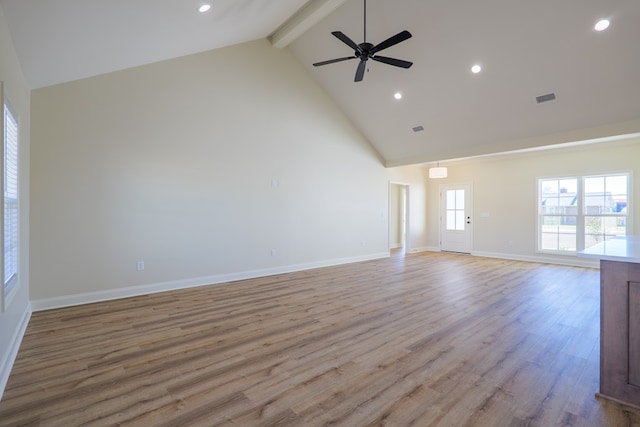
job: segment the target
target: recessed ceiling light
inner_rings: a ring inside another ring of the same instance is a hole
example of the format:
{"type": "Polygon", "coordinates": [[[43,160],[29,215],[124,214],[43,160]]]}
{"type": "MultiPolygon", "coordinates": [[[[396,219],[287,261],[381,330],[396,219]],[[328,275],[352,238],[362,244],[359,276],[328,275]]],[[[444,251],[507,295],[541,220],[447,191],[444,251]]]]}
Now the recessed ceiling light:
{"type": "Polygon", "coordinates": [[[475,74],[479,73],[482,69],[480,65],[476,64],[471,67],[471,71],[475,74]]]}
{"type": "Polygon", "coordinates": [[[203,5],[199,6],[198,11],[202,13],[206,12],[210,10],[211,6],[210,4],[201,4],[203,5]]]}
{"type": "Polygon", "coordinates": [[[600,20],[595,24],[594,29],[597,31],[602,31],[606,30],[609,26],[610,25],[610,21],[606,19],[601,19],[603,20],[600,20]]]}
{"type": "Polygon", "coordinates": [[[397,91],[394,95],[394,98],[397,100],[403,99],[401,98],[403,97],[402,93],[398,92],[397,91]]]}

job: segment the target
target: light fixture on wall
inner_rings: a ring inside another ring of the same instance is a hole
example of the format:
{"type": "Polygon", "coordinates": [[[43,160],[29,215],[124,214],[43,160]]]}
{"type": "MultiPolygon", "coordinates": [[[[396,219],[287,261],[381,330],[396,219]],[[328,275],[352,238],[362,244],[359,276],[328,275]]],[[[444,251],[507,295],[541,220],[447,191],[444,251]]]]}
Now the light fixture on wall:
{"type": "Polygon", "coordinates": [[[448,172],[446,167],[441,167],[439,166],[439,162],[437,162],[437,167],[435,167],[429,168],[429,178],[437,179],[442,178],[446,178],[448,175],[447,171],[448,172]]]}

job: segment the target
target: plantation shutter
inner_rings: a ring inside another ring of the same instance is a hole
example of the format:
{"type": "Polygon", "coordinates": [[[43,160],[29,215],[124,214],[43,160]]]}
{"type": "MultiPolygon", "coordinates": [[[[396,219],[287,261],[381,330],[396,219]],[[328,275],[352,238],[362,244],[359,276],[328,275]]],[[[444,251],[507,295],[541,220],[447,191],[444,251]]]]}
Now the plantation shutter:
{"type": "Polygon", "coordinates": [[[17,281],[18,265],[18,123],[15,116],[7,104],[4,104],[4,111],[4,202],[4,286],[5,296],[7,296],[17,281]]]}

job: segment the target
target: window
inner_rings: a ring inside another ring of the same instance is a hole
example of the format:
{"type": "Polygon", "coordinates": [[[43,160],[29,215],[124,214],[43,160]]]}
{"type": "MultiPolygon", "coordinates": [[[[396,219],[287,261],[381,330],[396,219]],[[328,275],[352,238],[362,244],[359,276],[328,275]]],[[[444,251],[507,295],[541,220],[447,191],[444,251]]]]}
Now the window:
{"type": "Polygon", "coordinates": [[[584,197],[585,231],[585,249],[613,236],[627,235],[628,175],[614,175],[612,176],[597,176],[584,178],[584,197]]]}
{"type": "Polygon", "coordinates": [[[538,250],[547,252],[574,253],[616,236],[622,236],[628,234],[627,224],[630,202],[628,198],[629,174],[613,174],[608,175],[539,179],[538,184],[538,250]]]}
{"type": "Polygon", "coordinates": [[[561,179],[550,179],[540,180],[539,189],[539,242],[538,249],[544,251],[576,251],[577,244],[578,200],[577,178],[563,178],[561,179]]]}
{"type": "Polygon", "coordinates": [[[17,283],[18,269],[18,122],[15,115],[8,104],[4,103],[4,116],[3,127],[4,131],[3,158],[3,185],[4,189],[3,204],[4,208],[3,215],[4,231],[3,235],[4,245],[3,259],[4,273],[4,283],[3,288],[5,300],[17,283]]]}
{"type": "Polygon", "coordinates": [[[446,190],[446,230],[465,230],[465,189],[457,189],[455,190],[446,190]]]}

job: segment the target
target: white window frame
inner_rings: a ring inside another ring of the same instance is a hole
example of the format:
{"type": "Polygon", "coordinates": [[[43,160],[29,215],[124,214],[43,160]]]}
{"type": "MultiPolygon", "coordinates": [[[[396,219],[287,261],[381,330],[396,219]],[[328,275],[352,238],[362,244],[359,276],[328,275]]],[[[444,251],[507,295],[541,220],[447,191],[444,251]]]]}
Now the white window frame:
{"type": "Polygon", "coordinates": [[[633,234],[633,225],[632,221],[633,215],[633,191],[632,187],[633,177],[631,171],[621,171],[617,172],[612,172],[566,176],[559,176],[539,177],[537,180],[536,202],[537,218],[536,236],[537,248],[537,253],[553,254],[569,256],[576,256],[578,251],[585,249],[586,217],[600,216],[605,217],[616,217],[625,218],[626,224],[626,234],[629,235],[633,234]],[[574,178],[577,184],[576,195],[576,202],[577,215],[564,215],[567,216],[576,216],[576,247],[575,251],[542,249],[542,218],[546,216],[560,216],[552,214],[543,215],[541,212],[542,186],[542,181],[555,180],[569,180],[574,178]],[[627,209],[625,214],[620,214],[608,213],[597,215],[587,213],[584,203],[585,199],[585,181],[589,178],[594,178],[618,176],[627,176],[627,209]]]}
{"type": "Polygon", "coordinates": [[[20,263],[19,258],[20,227],[19,176],[19,157],[20,137],[19,132],[20,126],[19,117],[8,101],[3,97],[2,85],[0,81],[0,104],[2,107],[2,118],[0,126],[0,133],[3,137],[2,160],[0,163],[0,180],[3,190],[3,196],[0,200],[0,210],[2,218],[3,228],[0,239],[0,243],[3,249],[2,256],[0,256],[0,271],[2,271],[3,281],[0,291],[0,309],[4,312],[13,298],[19,285],[19,267],[20,263]],[[7,114],[15,124],[15,164],[12,165],[15,171],[15,193],[16,213],[14,229],[16,238],[14,244],[11,249],[12,264],[15,265],[15,269],[7,282],[5,279],[5,269],[7,253],[5,251],[5,242],[7,237],[4,231],[5,221],[5,207],[7,196],[6,192],[7,186],[6,178],[7,168],[6,162],[7,138],[7,133],[8,127],[6,126],[7,114]]]}

